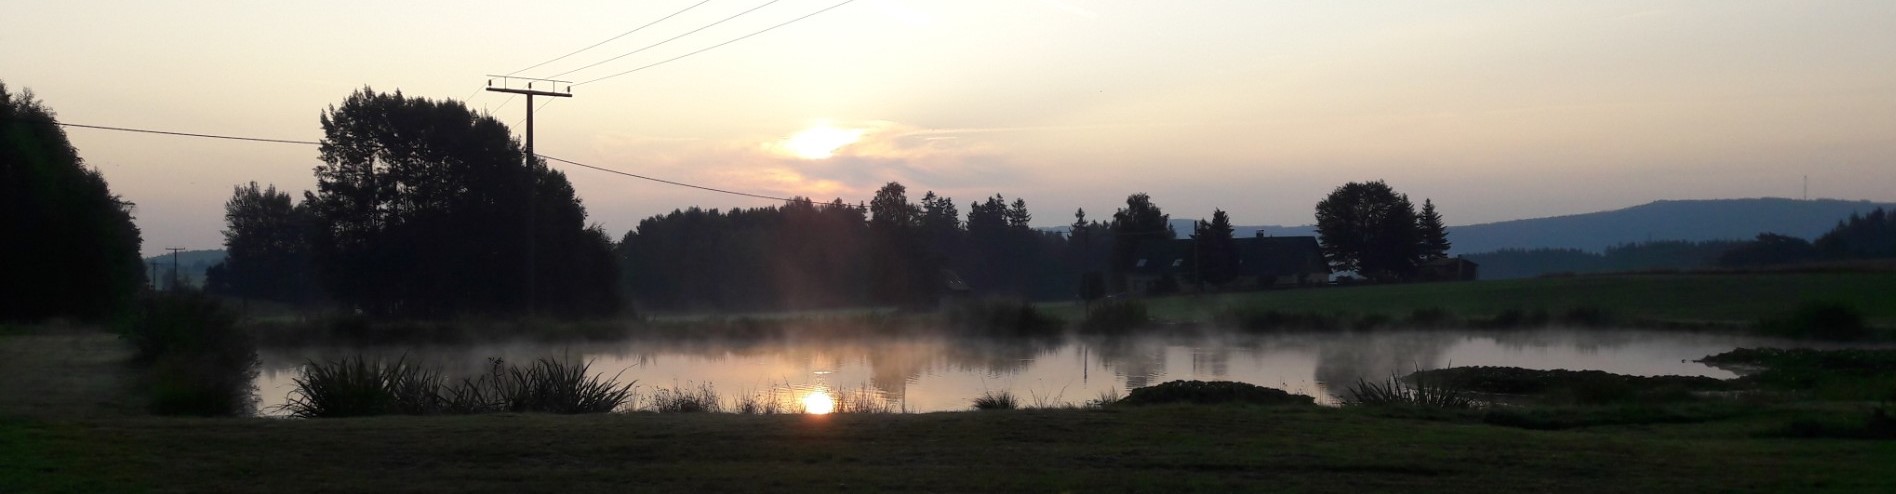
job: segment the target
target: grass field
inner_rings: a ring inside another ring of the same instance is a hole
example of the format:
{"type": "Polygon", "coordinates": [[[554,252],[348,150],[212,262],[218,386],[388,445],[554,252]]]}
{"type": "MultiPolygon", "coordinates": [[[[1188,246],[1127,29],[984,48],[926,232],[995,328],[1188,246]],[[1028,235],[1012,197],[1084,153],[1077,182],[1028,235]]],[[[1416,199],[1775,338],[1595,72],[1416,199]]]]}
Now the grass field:
{"type": "Polygon", "coordinates": [[[1216,491],[1653,492],[1838,490],[1888,493],[1896,484],[1896,442],[1753,437],[1784,419],[1770,414],[1705,424],[1619,427],[1550,432],[1446,421],[1381,417],[1355,410],[1178,406],[1117,410],[1039,410],[901,415],[814,416],[660,415],[413,417],[319,420],[125,418],[60,421],[0,418],[0,489],[8,492],[225,491],[283,492],[756,491],[1216,491]]]}
{"type": "MultiPolygon", "coordinates": [[[[1751,324],[1765,318],[1783,316],[1809,301],[1832,301],[1854,305],[1874,324],[1889,326],[1896,323],[1896,272],[1866,272],[1862,273],[1764,273],[1589,276],[1466,282],[1345,286],[1203,295],[1184,295],[1146,299],[1152,315],[1157,319],[1176,321],[1208,321],[1221,311],[1236,308],[1301,312],[1386,315],[1399,318],[1421,309],[1440,309],[1465,317],[1488,317],[1512,309],[1558,313],[1577,308],[1597,308],[1629,320],[1693,323],[1751,324]]],[[[1079,309],[1069,302],[1042,306],[1070,320],[1077,320],[1079,309]]]]}

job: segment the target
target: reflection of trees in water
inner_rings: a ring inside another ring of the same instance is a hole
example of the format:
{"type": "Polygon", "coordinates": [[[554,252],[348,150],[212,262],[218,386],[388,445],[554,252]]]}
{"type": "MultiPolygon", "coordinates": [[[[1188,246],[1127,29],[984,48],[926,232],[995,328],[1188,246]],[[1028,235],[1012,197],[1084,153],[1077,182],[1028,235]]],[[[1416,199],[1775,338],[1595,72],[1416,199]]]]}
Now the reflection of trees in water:
{"type": "Polygon", "coordinates": [[[1438,368],[1446,363],[1441,361],[1448,348],[1463,337],[1457,333],[1430,331],[1386,331],[1366,333],[1343,333],[1319,346],[1318,357],[1314,374],[1318,385],[1334,395],[1359,379],[1376,380],[1384,379],[1392,375],[1405,374],[1421,368],[1438,368]]]}

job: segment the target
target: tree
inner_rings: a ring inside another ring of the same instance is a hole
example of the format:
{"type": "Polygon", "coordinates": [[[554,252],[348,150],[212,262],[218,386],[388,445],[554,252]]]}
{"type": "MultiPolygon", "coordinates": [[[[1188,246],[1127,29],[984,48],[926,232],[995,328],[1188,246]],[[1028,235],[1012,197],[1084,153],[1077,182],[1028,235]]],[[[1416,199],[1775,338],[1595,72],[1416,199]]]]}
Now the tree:
{"type": "Polygon", "coordinates": [[[363,88],[323,113],[321,122],[325,135],[319,150],[323,163],[316,168],[318,190],[305,196],[317,222],[314,253],[319,274],[333,298],[358,309],[377,314],[444,316],[466,312],[510,314],[532,310],[574,316],[615,311],[617,278],[610,241],[600,229],[585,225],[586,214],[563,173],[548,169],[537,157],[530,167],[519,144],[500,121],[473,112],[458,102],[415,98],[363,88]]]}
{"type": "Polygon", "coordinates": [[[236,187],[226,205],[226,228],[223,232],[227,258],[207,271],[207,286],[214,292],[288,303],[304,303],[314,298],[316,288],[312,263],[310,235],[315,223],[307,203],[293,206],[290,194],[280,192],[273,186],[262,188],[254,181],[245,186],[236,187]]]}
{"type": "Polygon", "coordinates": [[[1170,229],[1170,219],[1144,192],[1129,195],[1126,201],[1127,206],[1116,211],[1110,224],[1113,241],[1109,269],[1113,271],[1112,284],[1114,289],[1122,291],[1126,289],[1125,270],[1131,265],[1139,245],[1145,242],[1156,240],[1167,240],[1176,238],[1176,233],[1170,229]]]}
{"type": "Polygon", "coordinates": [[[1878,208],[1865,215],[1852,214],[1847,220],[1839,222],[1837,226],[1817,239],[1813,245],[1824,257],[1832,259],[1863,259],[1896,257],[1896,214],[1891,214],[1882,208],[1878,208]]]}
{"type": "Polygon", "coordinates": [[[1192,272],[1201,284],[1201,292],[1204,284],[1220,287],[1237,278],[1239,255],[1234,237],[1234,230],[1227,213],[1219,209],[1215,209],[1211,221],[1196,221],[1193,235],[1192,272]]]}
{"type": "Polygon", "coordinates": [[[869,231],[874,240],[875,249],[872,264],[875,268],[875,293],[881,295],[881,302],[908,305],[920,305],[935,298],[940,266],[927,258],[921,235],[921,208],[909,202],[906,195],[906,187],[896,182],[890,182],[877,191],[870,204],[869,231]]]}
{"type": "Polygon", "coordinates": [[[0,239],[0,257],[6,264],[0,271],[0,320],[36,320],[53,316],[99,320],[127,310],[145,281],[144,265],[139,256],[141,237],[133,221],[133,204],[112,193],[100,172],[87,168],[50,111],[28,91],[15,96],[0,83],[0,239]]]}
{"type": "Polygon", "coordinates": [[[1748,267],[1788,264],[1811,261],[1818,257],[1818,251],[1810,242],[1800,238],[1771,233],[1761,233],[1752,241],[1731,248],[1717,257],[1716,264],[1723,267],[1748,267]]]}
{"type": "Polygon", "coordinates": [[[1416,219],[1420,242],[1421,255],[1424,260],[1446,259],[1451,246],[1441,215],[1437,212],[1430,199],[1426,199],[1423,207],[1416,219]]]}
{"type": "Polygon", "coordinates": [[[1365,183],[1351,182],[1337,188],[1316,206],[1317,228],[1325,257],[1337,271],[1353,271],[1367,278],[1386,281],[1404,279],[1412,276],[1422,255],[1416,210],[1406,196],[1398,193],[1381,180],[1365,183]]]}

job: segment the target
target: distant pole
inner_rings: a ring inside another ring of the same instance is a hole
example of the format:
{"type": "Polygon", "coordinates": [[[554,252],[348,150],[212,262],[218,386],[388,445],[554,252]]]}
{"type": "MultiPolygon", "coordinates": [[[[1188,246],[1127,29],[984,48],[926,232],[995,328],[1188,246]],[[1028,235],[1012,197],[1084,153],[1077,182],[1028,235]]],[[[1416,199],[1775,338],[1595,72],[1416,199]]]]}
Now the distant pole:
{"type": "Polygon", "coordinates": [[[149,268],[148,287],[155,291],[157,289],[158,275],[160,273],[157,269],[157,261],[148,261],[149,268]]]}
{"type": "Polygon", "coordinates": [[[174,247],[169,247],[165,249],[171,251],[173,258],[173,270],[171,274],[171,283],[168,291],[177,291],[179,284],[179,266],[178,255],[179,251],[185,250],[184,248],[174,247]]]}
{"type": "Polygon", "coordinates": [[[535,187],[538,175],[538,168],[534,147],[534,96],[572,97],[570,81],[490,75],[487,91],[526,95],[526,115],[524,139],[525,151],[525,164],[528,176],[525,186],[527,194],[525,236],[526,259],[525,272],[525,300],[529,317],[535,315],[536,309],[537,278],[536,267],[537,256],[535,243],[536,229],[535,208],[537,204],[535,187]],[[510,87],[517,81],[525,82],[526,88],[510,87]],[[533,87],[537,83],[545,84],[549,90],[540,90],[533,87]],[[559,92],[559,84],[566,84],[565,92],[559,92]],[[502,83],[500,87],[493,86],[496,79],[502,83]]]}

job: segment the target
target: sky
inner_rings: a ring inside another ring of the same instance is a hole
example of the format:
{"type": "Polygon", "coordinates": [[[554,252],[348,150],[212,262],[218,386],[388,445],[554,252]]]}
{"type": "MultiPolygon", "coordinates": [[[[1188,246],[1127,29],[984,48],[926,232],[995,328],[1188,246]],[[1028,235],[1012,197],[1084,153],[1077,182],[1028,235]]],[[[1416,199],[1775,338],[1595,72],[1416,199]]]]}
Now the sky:
{"type": "MultiPolygon", "coordinates": [[[[574,97],[549,102],[536,113],[536,152],[589,165],[750,193],[863,202],[889,181],[951,197],[960,205],[995,194],[1026,199],[1038,226],[1069,224],[1077,208],[1103,220],[1132,193],[1144,192],[1175,218],[1208,217],[1219,207],[1241,225],[1312,223],[1314,203],[1344,182],[1381,179],[1415,199],[1431,198],[1451,225],[1610,210],[1662,199],[1801,197],[1808,176],[1810,197],[1896,202],[1896,1],[1324,1],[858,0],[787,25],[842,0],[458,1],[341,1],[303,2],[14,0],[0,35],[0,80],[12,91],[31,90],[66,123],[318,141],[320,113],[361,87],[466,103],[522,130],[523,102],[483,90],[492,73],[572,80],[574,97]],[[524,70],[682,11],[668,19],[567,58],[524,70]],[[698,32],[596,66],[563,74],[701,28],[698,32]],[[663,62],[781,24],[778,28],[677,60],[663,62]]],[[[135,203],[147,253],[221,246],[222,206],[234,186],[254,181],[298,193],[314,187],[315,146],[183,138],[72,128],[67,133],[88,164],[101,170],[116,193],[135,203]]],[[[775,202],[670,186],[554,163],[570,177],[591,218],[616,238],[647,217],[682,208],[762,207],[775,202]]]]}

